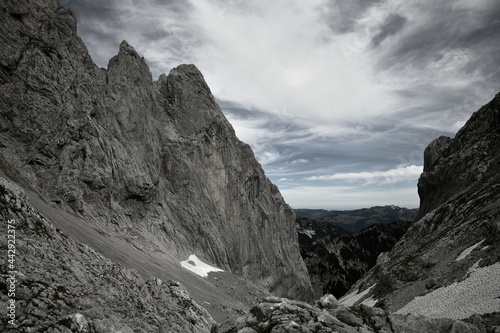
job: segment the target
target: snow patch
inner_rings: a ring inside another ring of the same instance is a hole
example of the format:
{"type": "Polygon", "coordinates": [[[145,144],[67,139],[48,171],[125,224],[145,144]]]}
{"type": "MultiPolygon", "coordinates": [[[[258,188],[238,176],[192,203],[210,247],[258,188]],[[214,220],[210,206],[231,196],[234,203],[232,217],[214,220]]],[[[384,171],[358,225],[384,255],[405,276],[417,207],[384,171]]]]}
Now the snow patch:
{"type": "Polygon", "coordinates": [[[420,315],[437,318],[465,319],[476,313],[480,314],[496,312],[500,307],[500,263],[498,262],[493,265],[481,268],[474,267],[471,271],[470,276],[460,282],[456,282],[448,286],[440,288],[423,296],[417,297],[395,313],[398,314],[407,314],[420,315]]]}
{"type": "Polygon", "coordinates": [[[473,266],[469,267],[468,272],[467,270],[466,276],[468,277],[479,268],[479,264],[482,259],[479,259],[478,261],[473,264],[473,266]]]}
{"type": "Polygon", "coordinates": [[[306,235],[310,238],[314,238],[312,237],[316,234],[314,230],[310,229],[308,229],[300,231],[301,233],[306,235]]]}
{"type": "Polygon", "coordinates": [[[352,306],[359,300],[363,297],[368,294],[368,292],[376,285],[374,284],[362,292],[356,291],[346,295],[339,299],[339,303],[348,306],[352,306]]]}
{"type": "Polygon", "coordinates": [[[375,305],[378,301],[378,300],[373,298],[373,296],[370,296],[370,297],[364,300],[361,304],[365,305],[369,307],[374,307],[375,305]]]}
{"type": "Polygon", "coordinates": [[[459,261],[465,259],[470,253],[484,242],[484,240],[481,241],[465,249],[456,259],[456,261],[459,261]]]}
{"type": "Polygon", "coordinates": [[[209,272],[219,272],[223,271],[223,270],[210,265],[205,263],[199,259],[196,255],[192,254],[193,255],[190,255],[188,259],[180,262],[181,266],[202,277],[207,277],[209,272]]]}

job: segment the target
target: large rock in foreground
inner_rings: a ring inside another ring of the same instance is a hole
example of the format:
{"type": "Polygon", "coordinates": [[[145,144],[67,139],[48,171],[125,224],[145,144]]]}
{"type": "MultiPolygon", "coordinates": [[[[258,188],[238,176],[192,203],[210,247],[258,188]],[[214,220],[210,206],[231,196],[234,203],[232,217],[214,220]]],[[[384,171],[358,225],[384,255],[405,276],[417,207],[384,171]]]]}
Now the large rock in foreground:
{"type": "Polygon", "coordinates": [[[300,256],[295,227],[295,216],[278,191],[265,175],[249,146],[239,141],[214,99],[200,72],[192,65],[182,65],[153,82],[149,69],[143,58],[125,40],[120,46],[118,55],[111,59],[107,69],[98,68],[93,62],[80,38],[76,34],[76,21],[70,10],[60,7],[56,1],[37,0],[26,4],[15,1],[2,2],[0,6],[0,70],[0,166],[9,177],[37,192],[54,207],[62,208],[92,223],[102,232],[126,239],[138,248],[162,253],[174,262],[184,260],[193,253],[225,269],[252,280],[259,286],[279,295],[306,300],[311,300],[312,292],[305,266],[300,256]]]}

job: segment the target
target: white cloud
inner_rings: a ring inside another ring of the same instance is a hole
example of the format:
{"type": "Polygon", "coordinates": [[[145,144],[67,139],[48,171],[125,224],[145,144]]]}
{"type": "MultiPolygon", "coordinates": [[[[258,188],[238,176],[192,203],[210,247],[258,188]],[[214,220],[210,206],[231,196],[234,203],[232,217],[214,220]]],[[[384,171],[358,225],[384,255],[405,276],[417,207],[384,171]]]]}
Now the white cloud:
{"type": "Polygon", "coordinates": [[[290,163],[295,164],[304,164],[310,162],[306,159],[301,158],[301,159],[294,160],[290,163]]]}
{"type": "Polygon", "coordinates": [[[321,9],[327,1],[287,1],[283,0],[270,2],[250,1],[233,6],[224,3],[205,0],[192,0],[195,9],[192,19],[199,24],[200,32],[206,40],[204,45],[199,50],[200,57],[197,61],[214,93],[222,99],[233,100],[252,105],[270,112],[305,119],[319,123],[357,119],[394,109],[387,104],[392,100],[385,97],[386,93],[385,88],[371,82],[369,68],[350,64],[335,40],[325,38],[328,33],[327,22],[321,16],[321,9]]]}
{"type": "Polygon", "coordinates": [[[259,149],[259,147],[256,148],[258,149],[253,149],[257,159],[263,166],[273,163],[282,159],[282,154],[276,151],[270,151],[259,149]]]}
{"type": "Polygon", "coordinates": [[[415,181],[423,171],[423,166],[410,165],[410,166],[401,167],[385,171],[362,172],[344,173],[337,173],[330,175],[325,175],[308,177],[306,180],[314,181],[318,180],[327,181],[336,181],[334,180],[353,182],[364,181],[365,185],[377,183],[381,185],[388,184],[392,184],[409,181],[415,181]]]}

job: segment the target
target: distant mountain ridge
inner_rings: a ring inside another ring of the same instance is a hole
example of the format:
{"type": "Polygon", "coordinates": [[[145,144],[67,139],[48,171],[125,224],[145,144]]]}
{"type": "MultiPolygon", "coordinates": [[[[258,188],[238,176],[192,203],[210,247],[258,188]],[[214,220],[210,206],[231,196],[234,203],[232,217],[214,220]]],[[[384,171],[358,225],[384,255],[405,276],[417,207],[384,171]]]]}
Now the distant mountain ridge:
{"type": "Polygon", "coordinates": [[[392,222],[400,220],[407,221],[413,221],[418,213],[418,209],[411,209],[390,205],[386,206],[375,206],[370,208],[366,208],[353,210],[335,210],[313,209],[294,209],[297,216],[303,218],[309,218],[314,219],[320,222],[330,223],[340,227],[350,232],[356,232],[374,224],[392,222]]]}

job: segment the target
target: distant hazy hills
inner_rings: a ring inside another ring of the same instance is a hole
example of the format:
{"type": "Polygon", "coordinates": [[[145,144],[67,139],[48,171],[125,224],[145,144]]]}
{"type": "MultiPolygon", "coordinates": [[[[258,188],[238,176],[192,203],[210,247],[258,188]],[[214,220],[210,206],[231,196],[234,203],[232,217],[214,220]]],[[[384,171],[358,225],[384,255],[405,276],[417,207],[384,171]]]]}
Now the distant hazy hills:
{"type": "Polygon", "coordinates": [[[308,218],[316,220],[320,222],[325,222],[341,228],[351,233],[361,230],[371,225],[379,223],[386,223],[400,220],[407,221],[413,221],[418,213],[418,209],[409,209],[390,205],[391,206],[378,206],[354,210],[346,210],[342,211],[332,210],[331,211],[320,209],[296,209],[294,210],[298,218],[308,218]]]}

